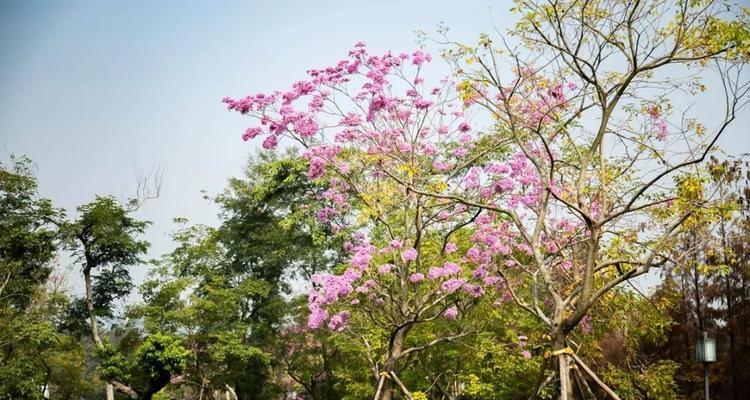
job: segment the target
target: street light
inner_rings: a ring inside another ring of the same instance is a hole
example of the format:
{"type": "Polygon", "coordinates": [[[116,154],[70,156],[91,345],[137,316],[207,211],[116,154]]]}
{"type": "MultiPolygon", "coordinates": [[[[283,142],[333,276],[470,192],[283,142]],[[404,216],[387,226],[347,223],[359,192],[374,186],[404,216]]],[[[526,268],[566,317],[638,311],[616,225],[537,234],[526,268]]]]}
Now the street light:
{"type": "Polygon", "coordinates": [[[708,367],[709,363],[716,361],[716,347],[715,340],[708,338],[707,332],[703,331],[703,338],[698,339],[696,346],[696,360],[704,364],[704,383],[705,399],[709,400],[709,374],[708,367]]]}

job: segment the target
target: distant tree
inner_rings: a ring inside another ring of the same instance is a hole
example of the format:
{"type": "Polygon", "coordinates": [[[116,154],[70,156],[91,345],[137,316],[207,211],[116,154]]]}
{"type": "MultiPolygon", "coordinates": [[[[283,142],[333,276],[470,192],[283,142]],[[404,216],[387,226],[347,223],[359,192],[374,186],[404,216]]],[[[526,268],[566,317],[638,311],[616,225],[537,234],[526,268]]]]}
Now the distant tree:
{"type": "Polygon", "coordinates": [[[39,286],[45,283],[52,270],[51,264],[57,249],[57,231],[50,221],[60,215],[61,211],[53,208],[50,200],[38,197],[36,179],[33,175],[31,161],[27,158],[18,159],[13,157],[10,166],[0,165],[0,227],[2,231],[0,238],[0,298],[6,306],[21,310],[30,304],[33,296],[39,286]]]}
{"type": "Polygon", "coordinates": [[[0,399],[43,399],[46,391],[51,398],[66,398],[86,391],[79,368],[82,361],[81,348],[74,339],[57,331],[56,325],[62,317],[69,301],[63,290],[61,277],[52,274],[58,243],[58,233],[53,221],[62,217],[62,211],[53,207],[51,201],[38,196],[36,180],[30,159],[12,157],[9,165],[0,165],[0,378],[0,399]]]}
{"type": "Polygon", "coordinates": [[[720,161],[713,157],[709,167],[709,185],[717,189],[724,203],[717,216],[717,229],[712,237],[713,249],[707,252],[707,264],[711,288],[707,293],[707,300],[710,307],[707,317],[715,319],[717,327],[715,334],[720,344],[720,357],[724,362],[720,374],[724,378],[721,385],[723,398],[734,400],[740,399],[743,393],[750,393],[750,363],[740,354],[747,354],[750,348],[750,156],[720,161]]]}
{"type": "Polygon", "coordinates": [[[721,200],[719,207],[701,217],[701,223],[678,237],[674,252],[673,262],[663,272],[663,281],[657,292],[657,297],[674,299],[674,306],[669,310],[675,322],[667,336],[669,341],[653,350],[657,355],[680,363],[679,381],[682,394],[687,398],[701,398],[699,394],[703,383],[703,369],[694,359],[694,345],[705,330],[718,342],[717,362],[711,366],[712,396],[722,399],[738,399],[749,389],[750,376],[747,362],[737,355],[750,350],[750,250],[747,239],[750,232],[750,208],[747,203],[750,196],[750,167],[746,158],[720,160],[712,158],[705,173],[701,177],[707,192],[716,192],[721,200]]]}
{"type": "MultiPolygon", "coordinates": [[[[278,397],[281,389],[274,376],[281,363],[273,357],[275,349],[285,344],[280,332],[288,322],[289,306],[285,298],[297,276],[308,277],[317,271],[327,270],[338,261],[340,245],[335,236],[310,216],[307,210],[318,202],[321,189],[306,178],[307,164],[297,159],[266,154],[248,164],[244,177],[229,180],[229,188],[215,199],[220,208],[220,225],[216,228],[199,225],[181,228],[174,233],[175,250],[160,259],[140,289],[145,303],[130,309],[130,317],[143,319],[146,331],[167,333],[183,339],[192,356],[184,374],[179,381],[183,391],[200,397],[218,391],[234,392],[238,399],[266,399],[278,397]]],[[[177,223],[187,222],[178,218],[177,223]]]]}
{"type": "Polygon", "coordinates": [[[137,220],[132,215],[148,197],[147,193],[142,197],[122,204],[110,196],[96,196],[95,200],[77,208],[79,218],[60,224],[66,240],[66,248],[72,252],[81,268],[85,287],[84,298],[78,300],[72,305],[68,325],[74,327],[82,321],[87,321],[89,335],[93,342],[101,376],[106,381],[107,399],[114,399],[114,390],[134,399],[149,399],[169,383],[172,376],[180,373],[184,367],[188,355],[179,340],[155,332],[143,339],[135,338],[135,345],[128,349],[115,346],[110,339],[102,336],[100,329],[101,320],[116,318],[117,302],[128,296],[134,286],[130,273],[131,268],[144,262],[142,258],[149,246],[149,242],[139,239],[150,222],[137,220]]]}

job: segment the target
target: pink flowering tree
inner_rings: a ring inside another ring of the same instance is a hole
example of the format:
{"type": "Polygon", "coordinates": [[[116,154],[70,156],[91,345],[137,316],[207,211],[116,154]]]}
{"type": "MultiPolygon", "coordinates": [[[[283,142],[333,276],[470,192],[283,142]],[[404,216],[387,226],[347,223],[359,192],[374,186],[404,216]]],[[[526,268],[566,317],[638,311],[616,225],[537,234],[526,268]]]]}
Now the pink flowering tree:
{"type": "Polygon", "coordinates": [[[457,83],[447,79],[432,87],[423,81],[421,71],[431,57],[419,51],[410,54],[370,56],[359,43],[346,59],[329,68],[309,71],[310,79],[296,83],[291,90],[224,100],[229,107],[258,121],[244,133],[246,141],[262,135],[264,148],[274,148],[282,137],[305,147],[310,177],[327,183],[329,205],[317,211],[318,217],[339,229],[359,227],[361,234],[351,239],[352,263],[341,274],[316,276],[310,296],[310,327],[326,326],[361,338],[377,377],[376,398],[390,398],[395,384],[409,397],[395,372],[399,361],[427,346],[454,339],[468,332],[458,323],[455,334],[408,346],[408,332],[427,322],[459,320],[475,299],[491,294],[510,299],[548,327],[550,352],[557,364],[543,384],[556,383],[562,400],[574,397],[571,373],[580,374],[580,382],[612,397],[619,398],[582,359],[568,335],[581,324],[590,325],[592,307],[622,283],[668,263],[679,263],[669,251],[676,235],[693,224],[712,207],[712,199],[693,174],[747,101],[748,84],[742,71],[750,42],[746,24],[725,13],[719,1],[655,2],[571,1],[553,4],[517,1],[523,17],[514,33],[522,50],[498,47],[485,35],[476,47],[453,44],[444,54],[455,70],[457,83]],[[722,113],[708,127],[690,116],[688,106],[674,101],[674,93],[722,100],[722,113]],[[372,345],[353,322],[365,317],[390,333],[382,354],[373,356],[372,345]],[[701,78],[713,73],[721,94],[708,91],[701,78]]]}
{"type": "Polygon", "coordinates": [[[569,334],[580,325],[590,330],[592,308],[622,283],[667,264],[680,265],[684,260],[670,252],[677,236],[712,215],[716,204],[713,194],[704,189],[700,176],[702,164],[748,100],[748,76],[744,70],[750,51],[747,9],[733,8],[720,1],[567,1],[554,3],[518,0],[515,9],[523,15],[510,37],[495,42],[484,34],[476,47],[451,43],[445,54],[458,76],[462,100],[471,107],[482,108],[494,118],[493,135],[513,149],[514,157],[501,168],[479,162],[468,165],[442,192],[418,185],[408,185],[417,193],[449,199],[497,216],[487,229],[499,229],[516,252],[503,249],[496,264],[498,274],[505,277],[514,302],[550,327],[551,355],[557,359],[557,370],[546,382],[557,382],[562,400],[575,397],[571,374],[577,374],[595,390],[619,398],[576,353],[582,350],[569,340],[569,334]],[[704,124],[697,119],[694,104],[717,110],[704,124]],[[479,166],[479,186],[473,190],[460,182],[479,166]],[[516,181],[488,194],[483,190],[516,175],[516,181]],[[707,90],[709,81],[719,89],[707,90]],[[512,284],[520,277],[522,286],[512,284]]]}
{"type": "MultiPolygon", "coordinates": [[[[359,341],[370,363],[375,383],[375,399],[390,399],[395,389],[410,397],[410,392],[397,375],[420,352],[438,344],[456,340],[471,333],[473,329],[465,315],[486,295],[501,295],[506,292],[505,281],[489,269],[490,257],[483,251],[467,251],[467,227],[478,221],[489,226],[493,218],[456,201],[417,193],[410,186],[427,184],[433,190],[444,190],[446,173],[457,170],[453,159],[465,157],[478,146],[452,82],[446,79],[433,86],[426,86],[421,75],[422,67],[432,59],[426,53],[369,55],[363,43],[358,43],[347,58],[331,67],[307,71],[311,79],[295,83],[289,91],[255,95],[240,99],[224,99],[230,109],[255,118],[258,122],[245,132],[246,141],[261,135],[264,148],[275,148],[282,137],[305,147],[304,157],[309,161],[309,177],[327,186],[323,198],[328,204],[314,211],[321,222],[328,223],[337,231],[353,231],[346,249],[351,253],[350,261],[339,273],[314,275],[309,299],[309,329],[325,328],[346,334],[359,341]],[[424,325],[437,323],[450,326],[449,330],[423,330],[419,341],[409,340],[409,334],[424,325]],[[384,334],[378,337],[367,330],[375,326],[384,334]]],[[[495,232],[481,232],[471,237],[475,241],[489,241],[495,232]]]]}

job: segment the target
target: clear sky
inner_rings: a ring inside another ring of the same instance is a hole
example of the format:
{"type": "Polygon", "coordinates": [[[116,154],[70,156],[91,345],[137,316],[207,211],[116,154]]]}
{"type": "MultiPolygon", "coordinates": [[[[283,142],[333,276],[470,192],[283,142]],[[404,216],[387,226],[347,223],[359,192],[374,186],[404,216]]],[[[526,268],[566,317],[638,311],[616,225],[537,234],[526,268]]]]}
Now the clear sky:
{"type": "MultiPolygon", "coordinates": [[[[136,166],[144,171],[159,165],[166,170],[162,196],[144,206],[137,216],[155,222],[145,238],[152,242],[151,258],[170,250],[171,218],[185,216],[193,222],[216,223],[216,208],[202,198],[201,189],[212,195],[222,190],[228,178],[239,174],[248,154],[259,147],[239,140],[248,121],[226,110],[220,98],[286,87],[293,81],[303,78],[307,68],[327,65],[341,59],[356,41],[363,40],[373,52],[413,50],[415,43],[414,29],[432,31],[440,20],[450,26],[453,39],[473,42],[480,32],[508,28],[516,16],[509,15],[510,0],[336,1],[117,1],[60,1],[0,0],[0,160],[10,153],[28,155],[35,161],[42,194],[68,210],[93,199],[95,194],[111,194],[124,198],[134,195],[136,166]]],[[[742,118],[721,143],[733,154],[750,151],[747,118],[742,118]]],[[[144,270],[133,273],[140,282],[144,270]]]]}

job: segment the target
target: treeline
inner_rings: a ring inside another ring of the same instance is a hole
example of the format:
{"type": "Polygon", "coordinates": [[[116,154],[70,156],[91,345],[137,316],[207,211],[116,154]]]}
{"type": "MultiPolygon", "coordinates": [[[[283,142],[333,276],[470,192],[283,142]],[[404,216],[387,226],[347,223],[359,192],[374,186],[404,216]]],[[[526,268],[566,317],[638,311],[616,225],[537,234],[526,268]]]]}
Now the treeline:
{"type": "MultiPolygon", "coordinates": [[[[174,250],[155,261],[143,260],[149,244],[141,238],[149,223],[132,217],[141,201],[121,202],[110,196],[98,196],[72,213],[55,207],[53,201],[39,197],[30,159],[14,157],[0,171],[0,399],[93,399],[100,398],[167,399],[366,399],[372,396],[371,350],[347,335],[307,328],[307,299],[304,289],[314,273],[339,270],[349,260],[342,234],[319,222],[311,211],[325,196],[322,188],[307,179],[307,162],[297,157],[265,154],[248,164],[244,177],[230,179],[226,190],[213,199],[221,209],[219,226],[190,225],[186,219],[175,218],[174,250]],[[70,254],[85,283],[84,297],[75,297],[57,267],[62,253],[70,254]],[[130,274],[134,268],[150,268],[148,278],[136,288],[130,274]],[[143,301],[119,306],[134,290],[143,301]]],[[[750,234],[750,188],[747,161],[711,161],[709,187],[726,199],[712,226],[698,226],[681,236],[674,257],[690,256],[685,262],[664,267],[659,287],[645,295],[635,286],[625,286],[606,298],[571,337],[597,372],[624,399],[702,398],[703,367],[694,360],[694,345],[704,330],[718,342],[718,361],[710,366],[712,391],[716,399],[742,399],[750,390],[750,369],[745,355],[750,349],[750,275],[748,241],[750,234]]],[[[409,356],[402,364],[411,366],[400,376],[409,388],[419,388],[412,399],[508,399],[551,398],[553,385],[535,394],[551,361],[545,330],[538,322],[506,300],[479,302],[461,323],[471,327],[471,334],[409,356]]],[[[386,331],[374,323],[362,334],[373,347],[388,341],[386,331]]],[[[411,333],[420,342],[440,335],[441,324],[432,324],[411,333]]],[[[580,374],[576,384],[586,385],[580,374]]]]}

